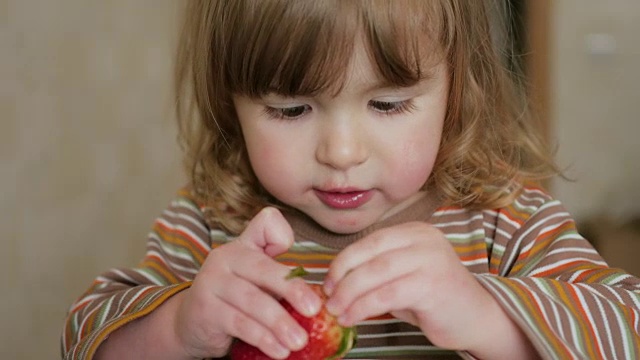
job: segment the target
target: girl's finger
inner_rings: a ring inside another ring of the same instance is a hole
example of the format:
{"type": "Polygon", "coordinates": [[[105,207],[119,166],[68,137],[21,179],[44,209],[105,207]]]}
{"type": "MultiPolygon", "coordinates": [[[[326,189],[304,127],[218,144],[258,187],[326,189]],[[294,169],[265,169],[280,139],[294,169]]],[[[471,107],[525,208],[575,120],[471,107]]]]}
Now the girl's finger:
{"type": "Polygon", "coordinates": [[[283,298],[287,301],[300,313],[306,316],[311,316],[316,314],[322,306],[322,302],[318,295],[306,284],[302,278],[287,279],[291,269],[287,266],[280,263],[262,253],[256,252],[248,252],[242,256],[237,256],[231,266],[231,270],[235,276],[241,278],[278,298],[283,298]]]}
{"type": "Polygon", "coordinates": [[[286,358],[291,351],[277,339],[276,336],[258,321],[241,311],[232,304],[225,303],[226,306],[219,308],[218,316],[222,325],[223,331],[231,337],[237,338],[260,349],[264,353],[272,358],[279,359],[286,358]]]}
{"type": "Polygon", "coordinates": [[[258,249],[270,256],[273,257],[285,252],[291,247],[294,241],[293,231],[288,223],[280,212],[276,209],[272,207],[266,207],[259,212],[249,223],[237,240],[253,249],[258,249]]]}
{"type": "Polygon", "coordinates": [[[375,288],[356,299],[350,305],[342,314],[338,316],[339,322],[344,326],[351,326],[368,318],[377,316],[399,310],[404,310],[413,306],[417,301],[421,301],[426,297],[424,293],[425,289],[420,283],[420,278],[416,273],[412,273],[383,284],[375,288]]]}
{"type": "Polygon", "coordinates": [[[231,279],[221,283],[217,287],[222,290],[217,294],[218,298],[226,303],[231,305],[242,314],[236,314],[234,318],[230,319],[230,326],[235,330],[234,335],[243,334],[236,331],[246,331],[247,321],[251,320],[251,324],[259,323],[263,333],[267,332],[274,335],[278,342],[282,344],[291,350],[299,350],[307,343],[307,335],[305,331],[296,321],[291,315],[287,313],[278,301],[255,285],[249,282],[239,278],[231,279]],[[233,291],[228,290],[229,287],[233,287],[233,291]]]}
{"type": "Polygon", "coordinates": [[[349,246],[339,253],[332,263],[325,279],[325,291],[330,295],[333,291],[333,286],[339,282],[345,275],[353,269],[385,252],[409,246],[414,242],[416,238],[423,240],[427,240],[429,235],[430,227],[423,223],[408,223],[397,227],[380,230],[360,240],[349,246]]]}
{"type": "Polygon", "coordinates": [[[406,248],[394,249],[381,254],[359,265],[342,278],[333,291],[330,298],[327,303],[327,307],[332,314],[339,315],[357,299],[374,290],[384,284],[392,282],[409,274],[417,271],[424,266],[424,262],[427,256],[424,252],[421,252],[419,247],[404,247],[406,248]]]}

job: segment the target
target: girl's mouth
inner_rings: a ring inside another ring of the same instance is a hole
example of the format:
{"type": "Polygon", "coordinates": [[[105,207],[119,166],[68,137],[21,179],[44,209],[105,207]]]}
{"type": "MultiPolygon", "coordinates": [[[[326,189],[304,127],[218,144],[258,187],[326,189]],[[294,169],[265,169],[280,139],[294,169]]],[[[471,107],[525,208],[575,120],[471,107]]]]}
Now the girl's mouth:
{"type": "Polygon", "coordinates": [[[358,208],[370,200],[373,194],[373,190],[358,190],[348,191],[332,190],[326,191],[314,189],[316,196],[326,205],[335,209],[353,209],[358,208]]]}

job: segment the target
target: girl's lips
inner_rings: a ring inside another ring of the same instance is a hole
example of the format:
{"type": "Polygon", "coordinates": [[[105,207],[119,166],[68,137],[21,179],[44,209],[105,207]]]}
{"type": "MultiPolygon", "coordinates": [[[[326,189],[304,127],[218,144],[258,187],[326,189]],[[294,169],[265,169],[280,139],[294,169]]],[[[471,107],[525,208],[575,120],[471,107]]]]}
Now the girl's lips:
{"type": "Polygon", "coordinates": [[[370,190],[340,191],[325,191],[314,189],[316,196],[326,205],[332,208],[339,209],[353,209],[358,208],[370,200],[374,192],[370,190]]]}

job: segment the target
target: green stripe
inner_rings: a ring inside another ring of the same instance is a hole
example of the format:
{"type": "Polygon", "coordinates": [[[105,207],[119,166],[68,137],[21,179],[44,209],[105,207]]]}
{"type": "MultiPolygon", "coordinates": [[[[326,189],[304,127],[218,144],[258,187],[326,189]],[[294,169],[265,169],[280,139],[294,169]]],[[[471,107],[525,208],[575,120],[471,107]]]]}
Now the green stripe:
{"type": "Polygon", "coordinates": [[[468,242],[471,242],[482,239],[484,242],[485,234],[484,229],[479,229],[472,232],[464,234],[445,234],[445,237],[451,242],[456,244],[460,244],[468,242]]]}
{"type": "Polygon", "coordinates": [[[159,285],[163,285],[166,286],[171,285],[167,279],[163,277],[159,274],[147,268],[139,268],[135,270],[148,275],[156,281],[159,285]]]}

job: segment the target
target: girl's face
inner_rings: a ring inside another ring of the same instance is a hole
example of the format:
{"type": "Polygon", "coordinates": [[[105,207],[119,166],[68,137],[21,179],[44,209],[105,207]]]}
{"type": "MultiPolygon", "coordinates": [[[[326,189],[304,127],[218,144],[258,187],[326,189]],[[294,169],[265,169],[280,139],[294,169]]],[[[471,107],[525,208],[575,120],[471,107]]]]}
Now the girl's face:
{"type": "Polygon", "coordinates": [[[448,82],[446,67],[443,63],[433,67],[428,77],[413,86],[404,88],[390,87],[380,82],[363,46],[357,46],[348,68],[345,85],[337,95],[326,94],[310,97],[288,97],[272,94],[257,99],[239,96],[233,98],[253,170],[264,188],[280,201],[305,213],[325,228],[336,233],[351,233],[359,231],[401,210],[424,195],[421,190],[431,173],[439,147],[447,104],[448,82]]]}

